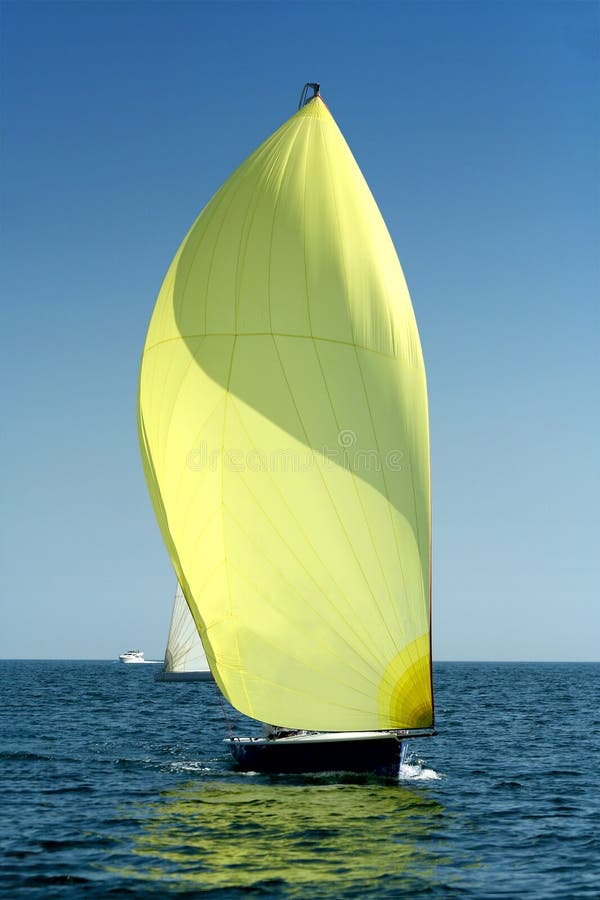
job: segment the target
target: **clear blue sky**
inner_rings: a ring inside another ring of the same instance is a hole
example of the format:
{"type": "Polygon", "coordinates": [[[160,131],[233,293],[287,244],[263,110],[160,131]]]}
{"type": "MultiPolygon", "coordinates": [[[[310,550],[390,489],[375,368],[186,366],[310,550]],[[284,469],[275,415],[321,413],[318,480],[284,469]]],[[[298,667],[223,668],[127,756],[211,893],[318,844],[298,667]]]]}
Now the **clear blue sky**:
{"type": "Polygon", "coordinates": [[[599,118],[598,5],[594,2],[423,2],[239,3],[164,2],[4,3],[1,8],[1,144],[3,489],[0,657],[111,657],[130,646],[141,646],[149,657],[162,656],[175,584],[147,496],[137,445],[135,409],[139,359],[153,303],[170,260],[195,216],[233,169],[295,110],[303,82],[315,79],[364,172],[389,227],[405,271],[421,333],[430,389],[434,531],[434,654],[437,659],[600,659],[598,478],[599,118]]]}

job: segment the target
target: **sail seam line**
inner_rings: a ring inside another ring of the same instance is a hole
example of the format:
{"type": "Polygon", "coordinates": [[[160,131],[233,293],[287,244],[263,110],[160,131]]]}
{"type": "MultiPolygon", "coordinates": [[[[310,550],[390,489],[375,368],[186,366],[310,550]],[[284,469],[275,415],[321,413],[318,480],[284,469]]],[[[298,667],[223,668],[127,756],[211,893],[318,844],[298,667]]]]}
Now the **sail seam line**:
{"type": "MultiPolygon", "coordinates": [[[[161,430],[163,434],[168,433],[177,407],[177,403],[189,371],[195,361],[195,357],[191,356],[188,360],[183,374],[179,381],[179,385],[172,404],[166,425],[162,426],[161,430]]],[[[164,381],[168,381],[171,372],[176,361],[176,359],[174,355],[169,362],[164,381]]],[[[164,468],[164,454],[166,451],[166,442],[165,444],[161,461],[164,468]]],[[[204,342],[204,338],[202,338],[198,348],[202,346],[204,342]]]]}
{"type": "MultiPolygon", "coordinates": [[[[206,282],[203,293],[205,302],[202,304],[205,333],[208,314],[209,289],[214,261],[221,233],[228,213],[243,183],[243,179],[237,179],[238,173],[244,163],[235,169],[230,178],[235,180],[232,185],[228,178],[195,220],[182,244],[182,249],[186,246],[195,228],[202,222],[201,232],[190,255],[192,260],[185,277],[181,292],[177,292],[180,297],[185,293],[194,262],[208,232],[208,226],[218,213],[225,199],[229,196],[229,202],[215,236],[208,266],[206,282]],[[224,190],[228,184],[231,190],[224,190]]],[[[271,148],[271,140],[269,140],[252,154],[248,159],[258,158],[265,154],[268,158],[271,148]]],[[[176,278],[175,271],[174,282],[176,278]]]]}
{"type": "MultiPolygon", "coordinates": [[[[282,613],[282,608],[277,605],[256,588],[255,582],[251,579],[235,564],[230,563],[232,568],[263,600],[271,609],[278,613],[282,613]]],[[[311,663],[311,670],[327,676],[332,681],[370,699],[373,695],[331,675],[331,670],[321,669],[311,663]]],[[[321,646],[335,658],[340,659],[330,646],[319,639],[315,639],[314,635],[305,632],[313,641],[321,646]]],[[[377,688],[377,681],[371,681],[360,670],[353,666],[349,666],[355,673],[373,687],[377,688]]],[[[305,665],[305,660],[293,654],[288,649],[287,653],[293,662],[305,665]]],[[[279,652],[281,648],[261,634],[261,640],[279,652]]],[[[247,534],[229,508],[228,513],[246,535],[247,534]]],[[[264,557],[269,562],[268,558],[264,557]]]]}
{"type": "Polygon", "coordinates": [[[309,142],[309,147],[306,148],[305,157],[303,194],[303,204],[302,208],[303,212],[303,264],[305,284],[306,304],[308,327],[309,333],[312,338],[313,332],[311,312],[308,272],[306,248],[306,203],[307,181],[307,175],[309,151],[310,144],[313,144],[313,132],[311,128],[309,142]]]}
{"type": "MultiPolygon", "coordinates": [[[[355,332],[352,316],[348,314],[349,321],[355,358],[361,379],[365,400],[369,414],[373,436],[376,444],[378,458],[382,459],[373,417],[356,347],[355,332]]],[[[337,223],[338,233],[342,234],[340,214],[334,186],[336,181],[331,178],[332,168],[330,156],[326,142],[324,142],[325,156],[330,175],[329,182],[334,211],[337,223]]],[[[342,272],[342,277],[344,285],[344,295],[347,305],[347,300],[349,291],[346,274],[346,262],[343,241],[341,247],[343,261],[342,272]]],[[[388,510],[391,521],[392,531],[395,535],[395,526],[390,506],[391,502],[384,472],[382,466],[382,475],[386,498],[388,503],[388,510]]],[[[389,625],[385,620],[380,604],[375,600],[378,611],[390,638],[392,645],[396,644],[389,625]]],[[[377,559],[381,569],[385,585],[391,600],[391,594],[371,533],[371,538],[377,559]]],[[[397,552],[399,565],[401,572],[405,598],[407,598],[406,583],[400,554],[397,552]]],[[[396,604],[392,604],[397,622],[400,627],[400,632],[404,633],[396,601],[396,604]]],[[[358,490],[353,472],[353,479],[358,496],[358,490]]],[[[398,552],[398,544],[396,540],[396,546],[398,552]]],[[[315,349],[318,357],[318,351],[315,349]]]]}
{"type": "MultiPolygon", "coordinates": [[[[225,517],[224,480],[225,467],[221,461],[221,517],[223,550],[226,578],[230,621],[234,621],[232,613],[233,609],[232,600],[232,596],[227,557],[225,527],[225,517]]],[[[225,436],[230,394],[229,390],[236,344],[236,339],[234,338],[231,353],[225,397],[222,431],[221,451],[222,455],[221,459],[223,462],[225,450],[225,436]]],[[[240,671],[242,670],[241,659],[237,627],[233,626],[232,628],[238,659],[238,663],[240,671]]],[[[253,705],[247,690],[245,678],[242,676],[241,681],[249,708],[252,715],[253,705]]]]}
{"type": "MultiPolygon", "coordinates": [[[[354,490],[373,549],[390,602],[392,601],[392,596],[375,543],[373,535],[358,487],[355,473],[350,469],[350,476],[354,490]]],[[[319,369],[338,434],[341,432],[340,423],[336,414],[333,402],[317,346],[312,342],[319,369]]],[[[388,633],[391,643],[395,645],[395,642],[377,599],[355,550],[352,548],[356,559],[375,604],[382,622],[388,633]]],[[[397,618],[397,609],[392,605],[397,618]]],[[[350,544],[350,535],[347,536],[350,544]]]]}
{"type": "MultiPolygon", "coordinates": [[[[328,706],[364,716],[364,711],[357,707],[341,703],[333,703],[329,702],[328,706]]],[[[312,699],[313,696],[304,691],[294,688],[287,684],[283,689],[289,693],[299,697],[312,699]]],[[[356,729],[369,732],[380,731],[393,731],[400,727],[404,730],[405,726],[399,725],[397,726],[362,729],[356,729]]],[[[263,679],[264,683],[271,685],[279,690],[283,688],[280,683],[267,679],[263,679]]],[[[237,670],[230,664],[225,663],[221,668],[230,670],[236,672],[237,670]]],[[[347,731],[353,730],[352,728],[345,728],[342,730],[347,731]]],[[[420,729],[411,729],[415,731],[420,729]]]]}
{"type": "Polygon", "coordinates": [[[301,132],[301,128],[297,128],[292,140],[284,162],[281,164],[279,185],[273,209],[273,215],[271,225],[271,230],[269,244],[268,260],[267,265],[268,265],[267,292],[267,304],[269,327],[272,332],[272,313],[271,290],[271,266],[273,241],[275,230],[275,222],[277,215],[281,193],[281,186],[285,177],[285,170],[293,149],[301,132]]]}
{"type": "MultiPolygon", "coordinates": [[[[219,506],[216,506],[214,510],[208,515],[204,523],[200,529],[195,535],[195,539],[192,548],[192,558],[194,558],[196,549],[198,545],[211,525],[214,519],[218,516],[219,510],[219,506]]],[[[226,560],[225,545],[223,548],[223,559],[226,560]]]]}
{"type": "Polygon", "coordinates": [[[234,273],[234,296],[233,319],[234,330],[237,334],[237,327],[243,269],[244,269],[246,262],[248,244],[250,239],[250,234],[258,206],[255,202],[258,191],[260,180],[257,179],[254,189],[250,198],[249,198],[243,222],[240,228],[240,243],[234,273]]]}
{"type": "MultiPolygon", "coordinates": [[[[342,597],[347,597],[344,591],[328,568],[289,505],[283,493],[271,473],[267,473],[272,484],[279,495],[286,509],[323,568],[326,571],[342,597]]],[[[286,546],[321,594],[331,604],[327,594],[319,584],[309,570],[275,526],[270,517],[244,478],[242,476],[241,480],[257,506],[261,511],[275,532],[286,546]]],[[[340,616],[357,639],[362,644],[363,640],[347,618],[340,611],[340,616]]],[[[238,419],[250,443],[256,448],[254,443],[238,412],[238,419]]],[[[263,549],[259,548],[264,558],[268,559],[263,549]]],[[[321,615],[322,620],[327,624],[327,620],[321,615]]],[[[365,643],[365,650],[370,651],[365,643]]],[[[313,450],[313,457],[317,458],[313,450]]],[[[345,641],[350,648],[352,646],[345,641]]],[[[378,670],[373,668],[374,673],[378,670]]],[[[282,579],[287,582],[286,578],[282,579]]]]}
{"type": "MultiPolygon", "coordinates": [[[[209,225],[217,215],[229,193],[225,189],[226,183],[224,183],[219,191],[199,215],[191,227],[189,235],[202,220],[201,232],[193,249],[190,253],[191,261],[185,276],[181,290],[177,291],[177,295],[183,298],[186,293],[189,279],[200,249],[209,231],[209,225]]],[[[231,194],[229,201],[214,239],[206,274],[206,283],[204,287],[204,302],[202,306],[204,322],[204,331],[206,334],[208,311],[209,287],[212,274],[212,270],[221,232],[230,209],[240,186],[236,185],[231,194]]],[[[177,321],[177,306],[175,300],[175,283],[177,276],[176,269],[173,288],[174,314],[175,321],[177,321]]],[[[187,239],[184,240],[182,249],[187,249],[187,239]]],[[[183,259],[183,250],[182,251],[181,262],[183,259]]]]}
{"type": "MultiPolygon", "coordinates": [[[[292,589],[303,602],[308,606],[315,611],[313,606],[299,590],[290,582],[289,582],[275,563],[264,551],[262,547],[254,541],[233,513],[228,509],[229,514],[259,554],[271,567],[280,577],[284,584],[292,589]]],[[[377,685],[380,678],[380,674],[376,668],[372,666],[365,657],[357,653],[356,648],[345,638],[341,638],[338,631],[338,635],[349,650],[356,655],[369,667],[374,674],[377,680],[372,682],[373,686],[377,685]]],[[[322,590],[287,542],[282,537],[282,540],[286,545],[296,560],[326,599],[328,599],[324,591],[322,590]]],[[[345,621],[351,631],[359,642],[361,641],[360,635],[354,632],[341,612],[339,614],[341,619],[345,621]]],[[[331,623],[320,613],[321,619],[327,627],[332,628],[331,623]]],[[[259,505],[254,495],[250,490],[247,485],[245,485],[257,504],[259,505]]],[[[272,524],[272,521],[262,509],[268,521],[272,524]]],[[[273,529],[281,538],[281,535],[273,525],[273,529]]],[[[351,666],[357,673],[361,674],[359,670],[351,666]]],[[[334,607],[334,612],[339,612],[338,608],[334,607]]]]}
{"type": "MultiPolygon", "coordinates": [[[[371,596],[376,607],[378,607],[378,603],[375,597],[372,589],[365,574],[340,513],[334,500],[324,475],[320,466],[318,466],[318,471],[323,485],[331,503],[331,507],[339,522],[341,530],[354,557],[359,570],[362,576],[368,591],[371,596]]],[[[290,383],[274,336],[273,340],[282,373],[291,399],[304,435],[304,439],[307,446],[312,449],[307,430],[305,426],[302,418],[290,383]]],[[[396,644],[387,630],[393,647],[396,644]]]]}
{"type": "Polygon", "coordinates": [[[191,339],[217,337],[233,337],[237,338],[252,337],[270,337],[293,338],[303,340],[317,341],[345,346],[375,354],[391,360],[409,362],[393,354],[389,354],[366,346],[338,339],[313,335],[304,335],[292,333],[269,331],[258,331],[254,332],[208,332],[184,335],[179,334],[170,338],[166,338],[149,345],[145,345],[144,354],[165,344],[177,341],[182,341],[186,342],[191,339]]]}

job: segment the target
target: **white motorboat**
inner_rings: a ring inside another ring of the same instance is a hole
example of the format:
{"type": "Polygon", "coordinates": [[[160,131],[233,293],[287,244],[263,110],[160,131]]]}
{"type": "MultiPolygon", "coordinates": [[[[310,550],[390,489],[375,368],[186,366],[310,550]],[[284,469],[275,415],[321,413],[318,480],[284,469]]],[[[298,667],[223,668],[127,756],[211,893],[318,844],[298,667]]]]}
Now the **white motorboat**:
{"type": "Polygon", "coordinates": [[[128,664],[141,663],[145,663],[144,655],[143,651],[136,649],[132,650],[129,650],[119,655],[120,662],[128,664]]]}

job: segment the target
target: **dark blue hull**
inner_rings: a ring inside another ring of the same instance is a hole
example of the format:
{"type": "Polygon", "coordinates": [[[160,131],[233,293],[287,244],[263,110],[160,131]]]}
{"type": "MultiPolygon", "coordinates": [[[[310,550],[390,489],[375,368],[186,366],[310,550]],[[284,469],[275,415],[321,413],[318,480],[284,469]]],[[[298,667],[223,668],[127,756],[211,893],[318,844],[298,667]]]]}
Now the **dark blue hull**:
{"type": "Polygon", "coordinates": [[[359,733],[346,735],[313,735],[266,739],[232,738],[227,741],[234,759],[242,770],[266,773],[314,773],[336,771],[367,773],[396,777],[399,771],[402,743],[393,732],[373,737],[372,732],[363,737],[359,733]]]}
{"type": "Polygon", "coordinates": [[[209,670],[205,671],[181,672],[166,672],[162,670],[154,675],[154,680],[158,682],[187,682],[210,681],[214,681],[212,674],[209,670]]]}

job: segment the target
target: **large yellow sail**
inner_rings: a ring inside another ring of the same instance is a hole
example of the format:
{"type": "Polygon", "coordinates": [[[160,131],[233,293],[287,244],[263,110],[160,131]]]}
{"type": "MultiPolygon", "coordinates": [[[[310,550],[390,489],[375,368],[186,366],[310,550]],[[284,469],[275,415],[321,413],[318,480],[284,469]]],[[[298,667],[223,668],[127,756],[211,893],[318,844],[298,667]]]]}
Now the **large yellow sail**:
{"type": "Polygon", "coordinates": [[[143,353],[139,391],[139,430],[144,469],[159,526],[205,647],[211,669],[225,696],[246,715],[283,726],[316,730],[361,730],[428,727],[433,723],[430,638],[430,480],[426,382],[420,342],[408,291],[392,241],[367,185],[326,104],[317,96],[290,118],[236,170],[205,207],[184,240],[169,269],[156,302],[143,353]]]}

